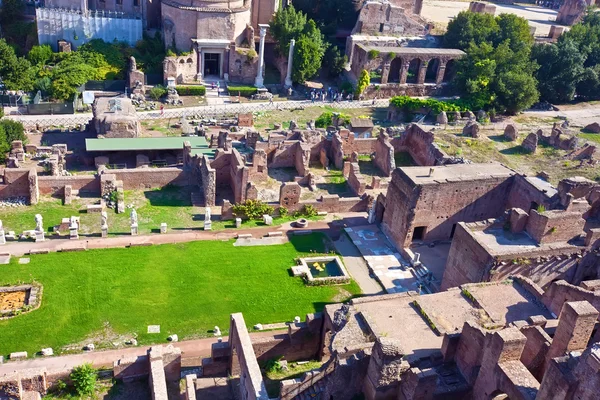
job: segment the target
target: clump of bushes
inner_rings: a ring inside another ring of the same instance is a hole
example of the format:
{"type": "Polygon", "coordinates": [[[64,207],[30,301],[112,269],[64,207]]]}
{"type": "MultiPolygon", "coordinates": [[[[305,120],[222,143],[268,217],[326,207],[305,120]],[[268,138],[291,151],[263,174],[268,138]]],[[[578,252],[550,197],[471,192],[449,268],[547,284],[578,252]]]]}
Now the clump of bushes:
{"type": "Polygon", "coordinates": [[[184,96],[203,96],[206,94],[206,90],[205,86],[199,86],[177,86],[176,89],[179,95],[184,96]]]}
{"type": "Polygon", "coordinates": [[[152,99],[156,101],[157,101],[161,98],[167,94],[167,90],[164,86],[160,85],[156,85],[151,89],[149,90],[149,94],[152,99]]]}
{"type": "Polygon", "coordinates": [[[70,376],[76,391],[80,396],[90,395],[93,394],[96,388],[97,375],[97,371],[89,364],[84,364],[75,368],[74,368],[70,376]]]}
{"type": "Polygon", "coordinates": [[[246,200],[245,202],[236,204],[232,206],[233,214],[237,217],[244,217],[248,219],[261,219],[263,215],[270,215],[274,213],[274,208],[266,204],[259,200],[246,200]]]}
{"type": "Polygon", "coordinates": [[[442,101],[434,99],[422,99],[405,96],[397,96],[390,99],[390,104],[394,105],[397,108],[405,112],[414,112],[424,108],[428,109],[436,115],[443,111],[449,112],[450,111],[461,111],[461,106],[457,102],[447,101],[442,101]]]}
{"type": "Polygon", "coordinates": [[[237,96],[239,95],[245,97],[249,97],[257,93],[257,88],[252,86],[234,86],[228,85],[227,88],[230,96],[237,96]]]}
{"type": "MultiPolygon", "coordinates": [[[[329,126],[333,125],[333,121],[334,113],[330,111],[326,111],[319,116],[315,121],[315,126],[318,128],[325,128],[329,126]]],[[[350,123],[350,116],[345,114],[339,113],[338,118],[339,124],[345,125],[350,123]]]]}
{"type": "Polygon", "coordinates": [[[376,58],[380,55],[380,52],[376,50],[370,50],[368,53],[368,57],[371,61],[372,60],[376,58]]]}

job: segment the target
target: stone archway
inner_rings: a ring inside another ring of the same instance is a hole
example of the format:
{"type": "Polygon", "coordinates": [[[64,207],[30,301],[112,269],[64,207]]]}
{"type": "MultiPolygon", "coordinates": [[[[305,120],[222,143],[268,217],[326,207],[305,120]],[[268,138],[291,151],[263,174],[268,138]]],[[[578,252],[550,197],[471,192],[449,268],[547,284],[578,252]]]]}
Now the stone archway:
{"type": "Polygon", "coordinates": [[[390,66],[390,70],[389,75],[388,82],[393,82],[397,83],[400,82],[401,74],[402,62],[403,62],[401,58],[400,57],[396,57],[391,61],[390,66]]]}
{"type": "Polygon", "coordinates": [[[437,73],[438,69],[440,65],[440,60],[439,58],[435,58],[428,61],[426,72],[425,75],[425,79],[424,83],[436,83],[437,73]]]}
{"type": "Polygon", "coordinates": [[[456,61],[452,59],[447,61],[446,66],[443,77],[443,82],[449,82],[454,79],[454,78],[456,74],[456,61]]]}
{"type": "Polygon", "coordinates": [[[408,73],[406,81],[406,83],[413,84],[419,83],[418,82],[418,77],[420,68],[422,63],[420,59],[416,58],[411,60],[408,66],[408,73]]]}

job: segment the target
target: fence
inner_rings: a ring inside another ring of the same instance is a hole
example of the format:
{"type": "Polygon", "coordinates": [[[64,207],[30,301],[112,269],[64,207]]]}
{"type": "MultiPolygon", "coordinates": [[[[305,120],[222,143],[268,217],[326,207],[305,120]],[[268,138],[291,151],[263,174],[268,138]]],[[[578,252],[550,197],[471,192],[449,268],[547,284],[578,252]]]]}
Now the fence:
{"type": "MultiPolygon", "coordinates": [[[[219,116],[230,116],[235,117],[239,114],[283,110],[301,110],[308,107],[325,107],[338,110],[360,108],[388,108],[390,99],[378,99],[374,100],[331,102],[293,101],[266,103],[262,102],[258,103],[224,104],[182,108],[166,109],[161,113],[159,110],[138,112],[139,120],[170,119],[184,117],[198,119],[219,116]]],[[[70,117],[56,116],[55,117],[47,116],[40,118],[29,118],[25,116],[10,116],[10,118],[21,121],[26,128],[45,127],[63,127],[76,126],[89,123],[92,118],[91,114],[70,117]]]]}
{"type": "Polygon", "coordinates": [[[67,102],[63,103],[50,103],[28,104],[27,107],[27,111],[29,115],[66,114],[74,114],[74,106],[72,102],[67,102]]]}

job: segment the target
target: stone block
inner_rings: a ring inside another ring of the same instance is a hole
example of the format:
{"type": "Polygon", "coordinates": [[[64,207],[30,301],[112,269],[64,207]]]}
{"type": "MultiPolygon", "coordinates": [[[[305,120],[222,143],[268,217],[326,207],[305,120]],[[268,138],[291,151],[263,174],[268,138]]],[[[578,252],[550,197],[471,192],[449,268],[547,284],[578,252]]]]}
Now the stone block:
{"type": "Polygon", "coordinates": [[[535,153],[536,150],[538,145],[538,137],[539,136],[534,133],[530,133],[523,141],[521,145],[525,151],[532,153],[535,153]]]}
{"type": "Polygon", "coordinates": [[[242,223],[242,219],[238,217],[238,218],[235,219],[236,228],[241,228],[242,223]]]}
{"type": "Polygon", "coordinates": [[[167,223],[161,223],[160,228],[160,232],[161,234],[165,234],[167,233],[167,229],[168,229],[167,223]]]}
{"type": "Polygon", "coordinates": [[[20,352],[16,352],[10,353],[9,358],[12,360],[20,360],[25,359],[28,357],[28,353],[26,351],[22,351],[20,352]]]}
{"type": "Polygon", "coordinates": [[[264,216],[263,214],[263,222],[267,225],[272,225],[273,223],[273,218],[270,216],[265,214],[264,216]]]}
{"type": "Polygon", "coordinates": [[[133,236],[137,236],[138,234],[138,225],[136,224],[131,224],[131,235],[133,236]]]}
{"type": "Polygon", "coordinates": [[[517,208],[510,209],[510,224],[511,232],[514,233],[522,232],[525,228],[527,224],[528,214],[521,209],[517,208]]]}
{"type": "Polygon", "coordinates": [[[505,139],[510,141],[514,141],[517,139],[518,135],[518,131],[517,127],[513,124],[507,124],[504,131],[504,137],[505,139]]]}
{"type": "Polygon", "coordinates": [[[584,131],[585,130],[592,133],[600,133],[600,123],[598,122],[594,122],[590,124],[589,124],[584,127],[584,131]]]}

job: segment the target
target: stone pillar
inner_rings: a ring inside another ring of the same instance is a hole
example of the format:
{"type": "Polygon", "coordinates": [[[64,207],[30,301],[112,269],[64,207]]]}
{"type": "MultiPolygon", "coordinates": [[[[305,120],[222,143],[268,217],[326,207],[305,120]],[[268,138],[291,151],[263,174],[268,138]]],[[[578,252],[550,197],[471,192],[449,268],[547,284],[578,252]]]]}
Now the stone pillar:
{"type": "Polygon", "coordinates": [[[444,61],[440,61],[437,72],[436,77],[436,85],[440,85],[443,81],[443,79],[445,74],[446,64],[448,62],[444,61]]]}
{"type": "Polygon", "coordinates": [[[390,63],[386,63],[383,65],[381,83],[383,84],[387,84],[388,82],[390,70],[390,63]]]}
{"type": "Polygon", "coordinates": [[[195,77],[196,82],[197,81],[202,81],[203,75],[202,51],[200,46],[197,46],[197,73],[195,77]]]}
{"type": "Polygon", "coordinates": [[[293,59],[293,55],[295,44],[295,40],[291,38],[288,59],[287,72],[285,80],[285,88],[288,88],[292,86],[292,73],[293,59]]]}
{"type": "Polygon", "coordinates": [[[426,61],[421,61],[420,64],[418,73],[417,84],[424,84],[427,70],[428,64],[428,62],[426,61]]]}
{"type": "Polygon", "coordinates": [[[590,338],[599,314],[597,310],[587,301],[564,302],[559,318],[559,320],[552,343],[546,355],[546,369],[552,358],[563,356],[570,351],[581,351],[585,349],[590,338]]]}
{"type": "Polygon", "coordinates": [[[400,73],[400,84],[406,84],[407,80],[408,72],[409,70],[410,62],[403,62],[402,65],[400,73]]]}
{"type": "Polygon", "coordinates": [[[263,73],[264,63],[264,48],[266,33],[269,26],[268,24],[259,24],[260,31],[259,54],[258,68],[257,75],[255,81],[255,85],[258,89],[264,87],[263,73]]]}

